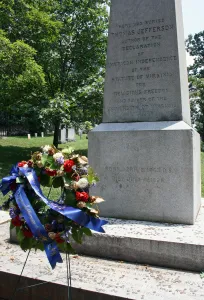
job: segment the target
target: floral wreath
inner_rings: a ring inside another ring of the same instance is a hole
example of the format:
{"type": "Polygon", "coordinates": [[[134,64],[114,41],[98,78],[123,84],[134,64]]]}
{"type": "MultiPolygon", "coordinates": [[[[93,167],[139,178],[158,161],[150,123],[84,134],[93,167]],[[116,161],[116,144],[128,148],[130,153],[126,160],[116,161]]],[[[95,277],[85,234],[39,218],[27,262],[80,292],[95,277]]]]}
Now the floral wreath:
{"type": "Polygon", "coordinates": [[[17,237],[21,248],[25,251],[32,248],[37,249],[44,250],[53,269],[57,262],[63,262],[58,250],[62,250],[71,253],[75,252],[70,243],[71,238],[78,243],[82,243],[82,238],[84,234],[90,236],[92,235],[91,230],[104,232],[102,226],[108,222],[99,219],[99,211],[97,204],[104,201],[101,197],[93,196],[89,194],[90,187],[95,186],[99,180],[97,176],[89,165],[87,157],[75,154],[72,148],[63,149],[61,152],[53,146],[47,145],[40,151],[33,153],[29,161],[22,161],[12,168],[10,172],[10,176],[3,178],[0,184],[0,189],[4,195],[11,191],[12,193],[7,201],[3,202],[2,209],[9,209],[11,220],[11,229],[16,228],[17,237]],[[61,190],[58,200],[52,201],[45,197],[40,186],[50,187],[49,195],[52,188],[60,188],[61,190]]]}

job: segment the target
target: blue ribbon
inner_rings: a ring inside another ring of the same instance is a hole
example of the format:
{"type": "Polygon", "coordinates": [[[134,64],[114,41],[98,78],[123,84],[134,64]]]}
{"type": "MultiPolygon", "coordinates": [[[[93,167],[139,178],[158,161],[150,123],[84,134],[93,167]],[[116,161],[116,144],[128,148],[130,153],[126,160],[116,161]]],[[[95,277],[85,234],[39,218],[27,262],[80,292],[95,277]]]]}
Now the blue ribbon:
{"type": "Polygon", "coordinates": [[[67,206],[57,203],[46,198],[43,194],[36,174],[34,170],[30,168],[19,168],[21,174],[26,177],[36,194],[40,197],[42,201],[52,209],[56,211],[66,217],[72,220],[78,224],[84,227],[86,227],[92,230],[100,232],[104,232],[103,225],[107,224],[107,221],[92,217],[88,215],[83,211],[77,208],[71,207],[72,206],[67,206]]]}
{"type": "Polygon", "coordinates": [[[57,262],[60,263],[62,262],[62,259],[60,255],[59,250],[56,243],[49,238],[47,233],[44,227],[41,223],[29,201],[24,191],[24,189],[22,185],[18,185],[17,189],[14,194],[14,196],[22,214],[32,233],[32,234],[42,242],[43,242],[45,251],[50,264],[53,270],[55,267],[57,262]]]}
{"type": "MultiPolygon", "coordinates": [[[[66,206],[55,202],[48,199],[43,195],[37,176],[35,172],[32,168],[18,168],[17,166],[13,166],[10,172],[10,176],[3,178],[0,184],[0,189],[5,196],[10,190],[10,185],[14,182],[19,175],[20,170],[20,174],[27,178],[32,188],[42,201],[52,209],[57,212],[70,219],[82,226],[98,232],[104,232],[102,226],[108,223],[107,221],[92,217],[88,215],[80,209],[69,206],[66,206]]],[[[48,235],[43,226],[38,218],[27,197],[24,191],[24,186],[19,184],[14,194],[17,203],[21,211],[23,216],[27,223],[31,231],[36,238],[39,238],[43,241],[46,254],[51,265],[53,269],[57,262],[62,262],[62,260],[56,243],[49,239],[48,235]]]]}
{"type": "Polygon", "coordinates": [[[10,175],[12,176],[4,177],[0,183],[0,189],[3,195],[5,196],[10,190],[10,186],[14,181],[15,183],[15,181],[18,176],[18,169],[17,164],[16,166],[12,166],[11,170],[10,171],[10,175]]]}
{"type": "Polygon", "coordinates": [[[10,190],[10,186],[14,181],[15,183],[15,181],[17,177],[17,175],[11,175],[13,176],[4,177],[0,183],[0,189],[3,195],[5,196],[10,190]]]}

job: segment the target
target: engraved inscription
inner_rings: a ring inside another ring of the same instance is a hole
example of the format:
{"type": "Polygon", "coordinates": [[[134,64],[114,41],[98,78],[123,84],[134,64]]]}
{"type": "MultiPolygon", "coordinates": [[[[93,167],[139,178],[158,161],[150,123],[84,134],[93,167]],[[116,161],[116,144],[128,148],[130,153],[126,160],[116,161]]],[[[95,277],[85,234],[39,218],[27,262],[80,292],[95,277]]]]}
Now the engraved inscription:
{"type": "Polygon", "coordinates": [[[160,57],[146,58],[127,61],[110,62],[107,64],[107,68],[116,67],[127,66],[132,65],[149,64],[164,62],[168,62],[175,61],[177,60],[177,56],[164,56],[160,57]]]}
{"type": "Polygon", "coordinates": [[[126,166],[124,170],[124,167],[123,169],[118,166],[105,166],[105,171],[118,172],[126,171],[128,172],[145,173],[156,173],[171,174],[177,172],[171,167],[148,167],[130,166],[126,166]]]}
{"type": "Polygon", "coordinates": [[[147,183],[152,185],[158,187],[163,184],[168,184],[169,179],[169,175],[176,174],[176,170],[174,168],[170,167],[164,167],[160,166],[154,167],[146,167],[136,166],[132,165],[134,166],[127,166],[124,168],[122,168],[118,166],[106,166],[104,167],[105,171],[106,174],[110,174],[112,181],[116,184],[134,184],[132,183],[138,184],[147,183]]]}
{"type": "Polygon", "coordinates": [[[107,71],[106,86],[107,102],[105,108],[107,116],[129,116],[133,113],[137,122],[139,116],[143,116],[147,119],[153,114],[157,116],[166,114],[168,115],[174,115],[175,111],[178,111],[180,107],[180,99],[175,97],[176,94],[175,83],[177,79],[174,72],[178,65],[178,54],[175,47],[170,52],[166,46],[168,42],[171,48],[170,38],[174,42],[176,27],[168,17],[157,18],[149,20],[140,20],[140,16],[134,18],[139,20],[133,22],[129,21],[125,22],[126,17],[124,14],[121,19],[116,18],[112,22],[109,32],[111,44],[115,46],[115,50],[111,49],[111,53],[108,53],[107,67],[107,71]],[[115,56],[115,51],[119,53],[119,56],[115,56]],[[121,57],[121,60],[114,58],[121,57]]]}
{"type": "Polygon", "coordinates": [[[164,32],[175,29],[173,24],[169,24],[171,25],[166,25],[150,27],[143,28],[136,30],[134,29],[130,30],[120,31],[110,32],[110,33],[112,36],[121,38],[125,36],[125,37],[127,36],[142,35],[152,33],[164,32]]]}
{"type": "Polygon", "coordinates": [[[160,47],[160,43],[147,43],[149,44],[145,44],[135,45],[134,47],[134,45],[122,47],[122,50],[125,51],[130,51],[138,49],[142,50],[140,49],[143,49],[156,47],[160,47]]]}

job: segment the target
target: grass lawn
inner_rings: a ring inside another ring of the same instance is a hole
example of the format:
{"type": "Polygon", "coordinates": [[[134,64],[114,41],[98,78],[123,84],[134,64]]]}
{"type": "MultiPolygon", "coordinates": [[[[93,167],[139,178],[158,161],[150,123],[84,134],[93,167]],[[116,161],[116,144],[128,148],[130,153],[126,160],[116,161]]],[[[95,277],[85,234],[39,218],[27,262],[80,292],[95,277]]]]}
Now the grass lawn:
{"type": "MultiPolygon", "coordinates": [[[[53,140],[53,137],[45,137],[43,138],[39,137],[28,140],[27,137],[9,137],[4,139],[0,139],[0,179],[8,175],[10,169],[12,165],[22,160],[28,160],[33,152],[39,151],[41,146],[52,144],[53,140]]],[[[85,135],[83,135],[81,140],[79,136],[76,136],[76,142],[71,142],[64,144],[59,145],[59,148],[65,148],[70,146],[74,148],[76,152],[87,156],[88,142],[85,135]]],[[[60,192],[56,189],[52,189],[50,197],[52,200],[56,199],[60,192]]],[[[0,203],[8,198],[8,196],[3,197],[0,192],[0,203]]],[[[47,193],[48,195],[49,188],[43,188],[43,191],[46,197],[47,193]]]]}
{"type": "MultiPolygon", "coordinates": [[[[32,138],[29,140],[25,137],[9,137],[5,139],[0,139],[0,179],[5,176],[7,176],[10,169],[13,164],[22,160],[28,160],[32,152],[38,151],[41,146],[46,145],[52,144],[53,137],[48,137],[42,138],[40,137],[36,138],[32,138]]],[[[59,145],[59,148],[65,148],[69,146],[73,147],[76,151],[76,152],[87,156],[88,142],[85,135],[83,135],[81,140],[79,136],[76,136],[76,142],[70,142],[66,144],[59,145]]],[[[202,197],[204,197],[204,153],[201,153],[201,166],[202,188],[202,197]]],[[[59,191],[55,189],[52,189],[50,197],[52,200],[56,199],[59,194],[59,191]]],[[[48,188],[42,188],[46,196],[48,193],[48,188]]],[[[0,203],[4,199],[0,192],[0,203]]],[[[5,196],[6,201],[7,196],[5,196]]]]}

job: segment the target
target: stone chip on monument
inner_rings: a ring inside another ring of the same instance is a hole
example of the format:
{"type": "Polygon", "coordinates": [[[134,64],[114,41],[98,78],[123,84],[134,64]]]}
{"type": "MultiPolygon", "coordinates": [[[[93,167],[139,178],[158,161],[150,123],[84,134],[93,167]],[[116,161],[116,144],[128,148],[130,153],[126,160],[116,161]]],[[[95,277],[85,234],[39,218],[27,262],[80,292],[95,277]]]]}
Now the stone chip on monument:
{"type": "Polygon", "coordinates": [[[152,221],[193,224],[199,211],[201,199],[200,190],[200,139],[198,133],[191,127],[186,65],[182,19],[181,0],[112,0],[109,31],[103,113],[103,123],[89,133],[89,161],[100,177],[100,182],[97,187],[92,190],[93,194],[99,194],[107,200],[100,208],[102,215],[108,217],[152,221]]]}

